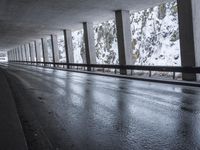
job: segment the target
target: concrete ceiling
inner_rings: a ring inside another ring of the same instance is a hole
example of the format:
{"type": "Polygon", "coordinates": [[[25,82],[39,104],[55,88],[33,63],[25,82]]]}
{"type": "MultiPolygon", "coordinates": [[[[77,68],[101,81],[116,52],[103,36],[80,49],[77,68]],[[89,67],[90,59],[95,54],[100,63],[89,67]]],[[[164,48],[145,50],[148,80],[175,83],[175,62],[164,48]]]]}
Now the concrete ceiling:
{"type": "Polygon", "coordinates": [[[114,10],[120,10],[118,9],[127,10],[132,10],[137,11],[157,5],[171,0],[1,0],[0,3],[0,50],[8,50],[14,47],[48,35],[52,33],[57,33],[64,29],[70,29],[74,30],[81,27],[81,22],[89,21],[92,22],[98,22],[113,18],[114,16],[114,10]]]}

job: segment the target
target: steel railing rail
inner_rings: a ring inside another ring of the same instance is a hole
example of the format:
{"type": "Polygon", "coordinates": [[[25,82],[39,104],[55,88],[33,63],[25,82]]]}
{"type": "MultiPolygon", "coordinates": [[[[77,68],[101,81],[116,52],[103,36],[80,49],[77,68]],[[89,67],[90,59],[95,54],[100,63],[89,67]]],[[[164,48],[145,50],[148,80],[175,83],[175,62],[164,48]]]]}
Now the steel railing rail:
{"type": "MultiPolygon", "coordinates": [[[[9,61],[11,62],[28,64],[46,66],[53,67],[53,66],[65,68],[72,69],[81,69],[91,71],[95,71],[95,69],[102,69],[101,71],[105,73],[105,69],[114,69],[115,75],[117,72],[117,70],[126,70],[124,71],[130,70],[130,74],[132,75],[134,70],[135,71],[148,71],[149,73],[150,78],[151,76],[153,71],[158,72],[172,72],[173,74],[173,79],[175,79],[175,74],[178,73],[183,73],[196,74],[200,74],[200,67],[189,67],[167,66],[145,66],[127,65],[116,65],[98,64],[87,64],[69,63],[60,63],[46,62],[42,62],[24,61],[9,61]]],[[[99,71],[101,70],[97,70],[99,71]]]]}

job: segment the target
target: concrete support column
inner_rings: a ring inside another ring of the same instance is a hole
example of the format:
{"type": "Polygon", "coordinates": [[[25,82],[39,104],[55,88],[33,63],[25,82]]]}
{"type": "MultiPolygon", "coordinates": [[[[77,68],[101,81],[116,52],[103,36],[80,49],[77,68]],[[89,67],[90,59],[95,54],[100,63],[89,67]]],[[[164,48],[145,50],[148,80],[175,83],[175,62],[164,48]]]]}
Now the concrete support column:
{"type": "Polygon", "coordinates": [[[20,61],[19,52],[18,48],[16,48],[16,51],[17,61],[20,61]]]}
{"type": "Polygon", "coordinates": [[[17,47],[18,54],[19,60],[20,62],[21,60],[21,51],[20,47],[17,47]]]}
{"type": "Polygon", "coordinates": [[[8,61],[13,61],[13,58],[12,51],[13,50],[9,51],[10,55],[10,60],[8,61]]]}
{"type": "Polygon", "coordinates": [[[12,56],[12,51],[10,49],[9,53],[10,57],[9,55],[9,61],[13,61],[12,56]]]}
{"type": "Polygon", "coordinates": [[[11,57],[11,61],[14,61],[13,52],[13,50],[10,51],[11,57]]]}
{"type": "Polygon", "coordinates": [[[11,55],[11,60],[14,61],[13,52],[13,50],[10,51],[11,55]]]}
{"type": "Polygon", "coordinates": [[[21,53],[20,55],[20,51],[19,47],[15,48],[17,49],[18,59],[18,61],[21,61],[21,56],[20,58],[21,53]]]}
{"type": "Polygon", "coordinates": [[[12,56],[14,62],[15,60],[14,49],[12,49],[12,56]]]}
{"type": "Polygon", "coordinates": [[[14,61],[13,52],[13,50],[10,51],[11,57],[11,61],[14,61]]]}
{"type": "MultiPolygon", "coordinates": [[[[193,19],[192,5],[192,1],[190,0],[177,0],[178,4],[179,25],[180,39],[181,57],[181,62],[183,67],[192,67],[196,66],[195,55],[195,41],[194,36],[193,21],[194,17],[193,19]]],[[[182,76],[183,80],[190,80],[195,81],[196,79],[196,75],[194,74],[186,74],[184,72],[182,76]]]]}
{"type": "Polygon", "coordinates": [[[36,56],[36,60],[37,62],[41,62],[41,54],[40,49],[41,51],[40,47],[39,42],[37,39],[35,42],[36,56]]]}
{"type": "Polygon", "coordinates": [[[21,59],[21,61],[25,61],[24,60],[23,48],[24,47],[20,46],[21,59]]]}
{"type": "Polygon", "coordinates": [[[20,46],[18,47],[17,47],[19,54],[19,61],[22,61],[22,54],[20,46]]]}
{"type": "MultiPolygon", "coordinates": [[[[199,43],[200,37],[200,15],[199,11],[200,7],[200,1],[198,0],[192,0],[192,6],[193,10],[192,8],[193,16],[193,23],[194,35],[195,51],[195,59],[196,67],[200,67],[200,41],[199,43]]],[[[200,81],[200,75],[197,75],[197,80],[200,81]]]]}
{"type": "Polygon", "coordinates": [[[8,57],[9,61],[12,61],[12,55],[11,50],[7,52],[9,56],[8,57]]]}
{"type": "Polygon", "coordinates": [[[29,43],[30,48],[28,49],[30,49],[30,53],[31,61],[34,62],[35,60],[35,52],[34,45],[31,41],[31,43],[29,43]]]}
{"type": "Polygon", "coordinates": [[[15,60],[18,61],[17,53],[16,48],[14,50],[15,60]]]}
{"type": "Polygon", "coordinates": [[[10,54],[10,61],[13,61],[13,54],[11,49],[10,54]]]}
{"type": "Polygon", "coordinates": [[[10,60],[10,53],[11,52],[7,51],[7,56],[9,62],[10,60]]]}
{"type": "Polygon", "coordinates": [[[8,60],[9,61],[13,60],[11,58],[11,51],[9,51],[7,52],[8,60]]]}
{"type": "Polygon", "coordinates": [[[9,62],[11,59],[10,55],[10,51],[7,51],[7,56],[9,62]]]}
{"type": "Polygon", "coordinates": [[[13,49],[11,50],[12,56],[12,61],[16,60],[15,59],[14,54],[14,50],[13,49]]]}
{"type": "MultiPolygon", "coordinates": [[[[96,64],[96,54],[94,40],[94,35],[93,24],[91,23],[85,22],[83,23],[84,37],[85,44],[86,56],[86,63],[89,64],[96,64]]],[[[92,68],[88,67],[88,71],[92,70],[90,69],[92,68]]]]}
{"type": "Polygon", "coordinates": [[[23,45],[20,47],[22,48],[23,60],[23,61],[27,61],[26,55],[25,46],[23,45]]]}
{"type": "Polygon", "coordinates": [[[13,48],[11,51],[12,57],[12,61],[14,61],[15,60],[13,48]]]}
{"type": "Polygon", "coordinates": [[[15,59],[16,62],[17,60],[17,56],[16,49],[13,50],[13,51],[15,59]]]}
{"type": "Polygon", "coordinates": [[[18,52],[17,48],[15,48],[16,60],[19,61],[18,52]]]}
{"type": "Polygon", "coordinates": [[[52,50],[53,63],[54,67],[56,66],[55,63],[59,62],[59,56],[58,43],[57,36],[55,35],[51,35],[52,50]]]}
{"type": "Polygon", "coordinates": [[[22,52],[22,50],[20,46],[18,48],[19,53],[19,57],[20,61],[23,61],[22,52]]]}
{"type": "MultiPolygon", "coordinates": [[[[119,10],[115,12],[116,23],[117,31],[118,46],[119,60],[119,65],[133,65],[132,54],[131,37],[130,20],[130,15],[129,11],[125,10],[119,10]]],[[[125,70],[120,70],[120,73],[123,74],[127,74],[127,71],[125,70]]]]}
{"type": "Polygon", "coordinates": [[[20,60],[19,48],[17,47],[16,49],[17,53],[17,58],[19,62],[20,60]]]}
{"type": "Polygon", "coordinates": [[[30,48],[29,44],[25,44],[25,49],[27,61],[28,61],[32,60],[30,58],[30,48]]]}
{"type": "Polygon", "coordinates": [[[15,47],[15,55],[16,61],[20,61],[18,59],[17,49],[15,47]]]}
{"type": "Polygon", "coordinates": [[[10,51],[11,55],[11,60],[14,61],[13,52],[13,50],[10,51]]]}
{"type": "MultiPolygon", "coordinates": [[[[74,63],[74,56],[73,49],[72,38],[72,34],[71,30],[66,30],[62,31],[64,32],[64,38],[65,46],[66,58],[66,62],[67,64],[72,63],[74,63]]],[[[69,69],[69,66],[68,67],[69,69]]]]}
{"type": "Polygon", "coordinates": [[[46,38],[42,38],[42,44],[43,58],[44,63],[45,62],[49,62],[48,52],[47,45],[47,39],[46,38]]]}

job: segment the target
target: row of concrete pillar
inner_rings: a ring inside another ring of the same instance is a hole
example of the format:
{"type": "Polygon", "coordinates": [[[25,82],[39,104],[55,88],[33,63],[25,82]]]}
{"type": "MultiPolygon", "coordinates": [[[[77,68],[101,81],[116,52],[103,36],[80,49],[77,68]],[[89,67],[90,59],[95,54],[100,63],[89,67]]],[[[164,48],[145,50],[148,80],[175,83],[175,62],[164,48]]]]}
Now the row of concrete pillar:
{"type": "MultiPolygon", "coordinates": [[[[200,30],[198,25],[200,25],[200,16],[198,12],[198,7],[200,6],[200,2],[197,0],[177,0],[178,5],[179,23],[180,40],[181,54],[181,61],[183,67],[187,66],[194,67],[200,65],[200,61],[199,57],[200,51],[199,52],[200,46],[199,38],[200,36],[200,30]]],[[[119,59],[119,65],[133,65],[132,54],[131,38],[130,25],[130,16],[129,11],[123,10],[114,11],[115,13],[117,32],[119,59]]],[[[24,46],[18,47],[8,52],[9,60],[25,61],[41,61],[41,57],[39,51],[37,40],[35,42],[35,51],[33,48],[33,43],[29,44],[30,54],[29,56],[27,44],[24,46]],[[34,58],[34,54],[36,54],[36,60],[34,58]]],[[[86,64],[96,64],[96,56],[94,42],[94,38],[93,23],[83,22],[84,37],[86,52],[86,64]]],[[[72,36],[70,30],[64,30],[64,36],[66,55],[66,63],[72,63],[74,62],[72,42],[72,36]]],[[[52,48],[53,62],[59,62],[59,56],[57,39],[57,35],[51,35],[52,44],[52,48]]],[[[47,43],[47,39],[42,37],[42,43],[43,61],[48,63],[49,59],[48,56],[47,43]]],[[[183,74],[183,79],[188,80],[196,80],[196,75],[187,74],[183,74]]],[[[120,73],[124,74],[123,72],[120,73]]]]}
{"type": "MultiPolygon", "coordinates": [[[[131,46],[130,17],[129,11],[126,11],[120,10],[115,12],[116,15],[117,33],[119,52],[119,61],[120,65],[131,65],[132,63],[132,54],[131,50],[132,50],[131,46]]],[[[9,60],[13,61],[41,61],[41,56],[39,51],[39,47],[38,40],[37,40],[33,43],[25,44],[25,45],[18,47],[8,52],[9,60]],[[24,54],[22,53],[26,53],[26,55],[24,54]]],[[[84,22],[83,25],[84,34],[84,38],[86,54],[86,64],[96,64],[96,56],[94,38],[94,34],[93,25],[92,23],[84,22]]],[[[71,30],[63,30],[65,46],[66,54],[66,63],[73,63],[74,61],[73,51],[72,40],[72,35],[71,30]]],[[[51,35],[52,50],[52,54],[53,62],[59,62],[59,54],[57,36],[55,35],[51,35]]],[[[43,61],[45,62],[49,62],[48,52],[47,47],[47,38],[43,38],[41,39],[42,43],[42,47],[43,61]]]]}

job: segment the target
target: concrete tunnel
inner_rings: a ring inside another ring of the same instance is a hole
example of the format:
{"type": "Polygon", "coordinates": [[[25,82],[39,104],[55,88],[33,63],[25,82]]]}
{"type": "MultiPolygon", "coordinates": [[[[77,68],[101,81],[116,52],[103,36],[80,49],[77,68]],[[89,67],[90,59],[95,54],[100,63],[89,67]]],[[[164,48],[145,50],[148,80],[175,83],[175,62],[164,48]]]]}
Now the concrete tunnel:
{"type": "Polygon", "coordinates": [[[7,0],[1,0],[0,5],[0,51],[6,53],[8,61],[0,63],[0,149],[5,150],[100,150],[159,150],[163,149],[170,150],[196,150],[200,149],[200,66],[200,26],[199,0],[173,0],[176,4],[178,18],[178,33],[180,44],[180,66],[156,65],[135,65],[133,60],[130,12],[136,12],[171,2],[172,0],[100,0],[17,0],[13,1],[7,0]],[[118,59],[116,64],[98,63],[96,58],[94,24],[105,21],[110,19],[114,20],[116,37],[118,59]],[[75,62],[73,31],[82,29],[82,38],[84,45],[83,61],[79,63],[75,62]],[[61,62],[60,55],[58,37],[61,33],[63,40],[63,49],[65,56],[61,62]],[[163,73],[169,75],[163,78],[163,73]],[[49,46],[50,50],[51,56],[49,56],[49,46]]]}

